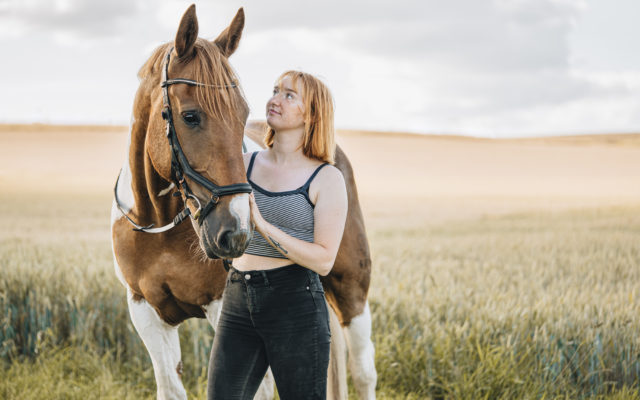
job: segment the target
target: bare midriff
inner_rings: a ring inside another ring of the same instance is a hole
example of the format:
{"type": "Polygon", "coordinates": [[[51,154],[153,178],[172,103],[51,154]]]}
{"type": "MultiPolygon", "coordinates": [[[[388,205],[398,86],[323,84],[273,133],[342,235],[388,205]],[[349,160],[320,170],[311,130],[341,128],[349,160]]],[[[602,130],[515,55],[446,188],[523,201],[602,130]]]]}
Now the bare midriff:
{"type": "Polygon", "coordinates": [[[233,267],[238,270],[242,271],[261,270],[268,270],[294,264],[294,262],[285,258],[277,258],[260,256],[249,254],[243,254],[241,257],[233,259],[233,267]]]}

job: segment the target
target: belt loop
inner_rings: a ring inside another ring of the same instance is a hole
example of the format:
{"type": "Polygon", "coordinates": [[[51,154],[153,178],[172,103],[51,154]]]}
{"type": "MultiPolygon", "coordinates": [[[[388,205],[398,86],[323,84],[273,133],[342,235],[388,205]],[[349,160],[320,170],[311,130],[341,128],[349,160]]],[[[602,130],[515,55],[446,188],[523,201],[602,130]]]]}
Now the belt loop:
{"type": "Polygon", "coordinates": [[[265,286],[269,286],[269,281],[267,276],[267,272],[266,270],[262,270],[260,271],[263,278],[264,284],[265,286]]]}
{"type": "Polygon", "coordinates": [[[308,278],[308,284],[310,288],[314,288],[315,289],[314,285],[315,283],[313,277],[313,271],[307,268],[303,268],[306,270],[308,278]]]}

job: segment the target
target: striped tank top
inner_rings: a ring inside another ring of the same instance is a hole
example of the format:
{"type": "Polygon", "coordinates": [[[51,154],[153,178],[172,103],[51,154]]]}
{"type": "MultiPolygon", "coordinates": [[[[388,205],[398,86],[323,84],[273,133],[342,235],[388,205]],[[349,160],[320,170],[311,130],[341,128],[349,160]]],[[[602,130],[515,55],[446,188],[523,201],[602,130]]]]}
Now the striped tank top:
{"type": "MultiPolygon", "coordinates": [[[[291,191],[273,192],[261,188],[250,179],[254,162],[258,152],[254,152],[251,157],[250,163],[247,170],[247,179],[252,187],[256,203],[260,212],[265,220],[291,236],[310,243],[314,242],[314,206],[310,200],[308,191],[311,183],[317,174],[327,163],[322,164],[316,169],[303,186],[291,191]]],[[[261,256],[286,259],[287,258],[270,245],[258,231],[254,231],[252,239],[244,253],[261,256]]]]}

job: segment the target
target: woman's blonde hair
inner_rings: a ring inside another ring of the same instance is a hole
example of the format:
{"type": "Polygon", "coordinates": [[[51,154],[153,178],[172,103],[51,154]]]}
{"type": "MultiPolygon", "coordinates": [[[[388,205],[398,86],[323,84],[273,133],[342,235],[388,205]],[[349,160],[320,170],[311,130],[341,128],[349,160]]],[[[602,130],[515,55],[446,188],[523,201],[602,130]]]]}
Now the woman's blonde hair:
{"type": "MultiPolygon", "coordinates": [[[[299,71],[286,71],[277,79],[278,86],[284,78],[290,77],[294,87],[300,82],[304,107],[304,121],[303,152],[305,156],[333,164],[335,160],[334,117],[334,106],[332,96],[327,86],[317,78],[310,74],[299,71]]],[[[271,127],[267,126],[267,131],[264,142],[268,147],[273,147],[275,132],[271,127]]]]}

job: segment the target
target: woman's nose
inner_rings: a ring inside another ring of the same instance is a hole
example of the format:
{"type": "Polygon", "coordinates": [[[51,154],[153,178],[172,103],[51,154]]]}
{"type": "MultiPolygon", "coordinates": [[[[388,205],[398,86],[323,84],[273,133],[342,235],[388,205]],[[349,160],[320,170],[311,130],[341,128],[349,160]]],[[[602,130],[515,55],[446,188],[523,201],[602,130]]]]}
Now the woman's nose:
{"type": "Polygon", "coordinates": [[[270,105],[278,105],[279,103],[279,98],[278,94],[274,94],[269,100],[267,104],[270,105]]]}

